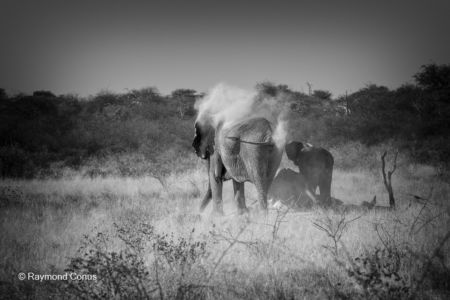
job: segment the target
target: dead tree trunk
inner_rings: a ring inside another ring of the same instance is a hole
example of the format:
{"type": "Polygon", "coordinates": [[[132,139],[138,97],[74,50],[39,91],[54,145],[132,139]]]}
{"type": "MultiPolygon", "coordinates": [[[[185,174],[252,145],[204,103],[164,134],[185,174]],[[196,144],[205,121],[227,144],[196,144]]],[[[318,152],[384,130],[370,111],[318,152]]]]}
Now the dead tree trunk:
{"type": "Polygon", "coordinates": [[[396,152],[393,163],[393,166],[391,170],[387,172],[387,176],[386,174],[385,167],[386,167],[385,158],[387,154],[387,150],[382,154],[381,158],[382,164],[382,171],[383,181],[389,196],[389,204],[390,208],[395,209],[395,200],[392,185],[392,175],[395,171],[397,166],[397,163],[398,151],[396,152]]]}
{"type": "Polygon", "coordinates": [[[346,104],[345,113],[346,117],[350,115],[349,102],[348,97],[348,93],[346,90],[345,99],[345,106],[346,104]]]}
{"type": "Polygon", "coordinates": [[[308,95],[311,96],[312,94],[312,84],[308,82],[306,82],[306,83],[308,87],[308,95]]]}

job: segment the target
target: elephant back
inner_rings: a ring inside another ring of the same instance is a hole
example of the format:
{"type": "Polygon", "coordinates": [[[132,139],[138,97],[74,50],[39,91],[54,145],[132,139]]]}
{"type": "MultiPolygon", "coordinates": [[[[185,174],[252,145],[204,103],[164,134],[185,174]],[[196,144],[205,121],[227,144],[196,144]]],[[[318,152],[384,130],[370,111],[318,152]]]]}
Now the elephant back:
{"type": "Polygon", "coordinates": [[[230,138],[234,138],[238,139],[242,142],[256,143],[269,144],[273,144],[273,137],[272,139],[273,132],[272,127],[270,123],[267,119],[263,118],[253,118],[234,124],[233,124],[226,128],[223,128],[223,136],[230,138]]]}
{"type": "Polygon", "coordinates": [[[334,161],[333,157],[330,152],[324,149],[325,148],[318,148],[314,147],[301,152],[304,154],[300,156],[300,161],[301,165],[305,166],[318,167],[322,169],[332,169],[333,167],[334,161]]]}
{"type": "Polygon", "coordinates": [[[260,174],[262,169],[265,169],[264,173],[273,173],[268,168],[267,164],[273,154],[274,146],[272,138],[272,128],[269,122],[263,118],[254,118],[219,128],[216,137],[216,147],[218,147],[224,165],[232,177],[241,182],[248,181],[254,181],[256,173],[260,174]]]}

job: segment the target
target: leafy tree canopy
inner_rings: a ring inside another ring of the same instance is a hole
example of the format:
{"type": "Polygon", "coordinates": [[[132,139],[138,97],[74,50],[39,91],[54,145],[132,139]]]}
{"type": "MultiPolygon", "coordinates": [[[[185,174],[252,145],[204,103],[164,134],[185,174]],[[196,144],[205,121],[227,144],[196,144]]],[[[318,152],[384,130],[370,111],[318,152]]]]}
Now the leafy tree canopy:
{"type": "Polygon", "coordinates": [[[196,96],[197,95],[197,91],[193,89],[177,89],[173,91],[172,90],[171,97],[175,99],[182,98],[192,98],[196,96]]]}
{"type": "Polygon", "coordinates": [[[421,87],[425,89],[433,89],[437,90],[444,89],[450,89],[450,64],[437,65],[433,63],[426,65],[422,65],[421,70],[413,76],[417,84],[421,87]]]}
{"type": "Polygon", "coordinates": [[[330,100],[332,96],[332,93],[326,90],[314,90],[313,95],[315,97],[325,100],[330,100]]]}

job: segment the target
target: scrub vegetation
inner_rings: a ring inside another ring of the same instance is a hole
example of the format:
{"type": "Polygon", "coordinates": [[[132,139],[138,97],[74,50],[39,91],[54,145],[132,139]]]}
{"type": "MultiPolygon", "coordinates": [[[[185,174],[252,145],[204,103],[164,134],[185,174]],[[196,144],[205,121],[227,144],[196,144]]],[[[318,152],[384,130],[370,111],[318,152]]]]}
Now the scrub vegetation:
{"type": "MultiPolygon", "coordinates": [[[[345,203],[348,209],[339,210],[315,208],[303,211],[286,208],[270,209],[267,215],[259,213],[256,194],[253,185],[246,184],[246,199],[251,213],[239,217],[232,195],[231,182],[224,185],[224,217],[212,216],[209,208],[200,215],[198,208],[207,186],[206,165],[193,152],[191,145],[194,131],[195,101],[203,96],[194,90],[181,89],[165,96],[150,88],[119,94],[104,92],[85,99],[72,95],[55,95],[47,91],[38,91],[31,95],[10,95],[0,92],[0,228],[0,295],[5,298],[32,299],[50,298],[187,299],[448,299],[450,291],[450,236],[449,175],[450,65],[424,65],[414,77],[415,83],[391,90],[381,86],[369,85],[354,93],[334,98],[328,91],[314,91],[309,95],[294,91],[283,85],[266,82],[257,84],[256,92],[275,97],[288,109],[288,139],[303,141],[329,149],[335,160],[331,195],[345,203]],[[389,200],[381,172],[381,157],[385,151],[388,170],[397,152],[396,169],[391,181],[396,203],[396,210],[388,210],[389,200]],[[96,280],[42,281],[17,278],[20,272],[39,274],[61,274],[96,275],[96,280]],[[363,201],[369,201],[377,195],[377,210],[357,209],[363,201]]],[[[295,168],[285,155],[280,167],[295,168]]]]}

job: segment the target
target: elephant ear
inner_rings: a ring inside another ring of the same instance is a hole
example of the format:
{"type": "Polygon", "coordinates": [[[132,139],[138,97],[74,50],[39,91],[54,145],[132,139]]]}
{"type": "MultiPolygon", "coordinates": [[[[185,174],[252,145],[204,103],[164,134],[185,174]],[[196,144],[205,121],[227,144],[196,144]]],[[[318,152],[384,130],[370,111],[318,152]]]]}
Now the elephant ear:
{"type": "Polygon", "coordinates": [[[301,152],[303,148],[303,143],[294,141],[287,144],[286,143],[285,149],[288,159],[294,162],[296,162],[298,158],[298,157],[301,152]]]}
{"type": "Polygon", "coordinates": [[[195,150],[195,152],[200,158],[206,159],[214,153],[214,128],[209,124],[205,122],[205,123],[196,122],[194,126],[195,130],[195,134],[194,139],[192,145],[195,150]]]}
{"type": "Polygon", "coordinates": [[[192,147],[194,148],[196,154],[199,156],[202,155],[199,153],[201,153],[200,149],[203,137],[200,127],[199,123],[197,121],[194,125],[194,129],[195,133],[194,134],[194,138],[192,143],[192,147]]]}

